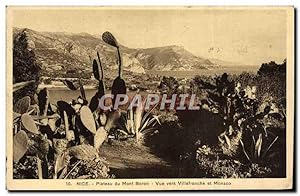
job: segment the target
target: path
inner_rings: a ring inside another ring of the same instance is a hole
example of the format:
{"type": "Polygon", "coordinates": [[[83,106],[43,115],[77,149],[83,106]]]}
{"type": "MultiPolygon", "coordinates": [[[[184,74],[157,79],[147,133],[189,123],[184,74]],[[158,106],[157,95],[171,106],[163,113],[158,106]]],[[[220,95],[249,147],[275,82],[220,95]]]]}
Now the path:
{"type": "Polygon", "coordinates": [[[132,142],[122,141],[116,141],[111,145],[106,143],[101,146],[100,155],[103,155],[109,163],[112,173],[116,175],[117,178],[168,178],[177,177],[177,168],[172,165],[164,160],[156,156],[150,152],[149,148],[144,146],[140,147],[136,145],[132,142]]]}

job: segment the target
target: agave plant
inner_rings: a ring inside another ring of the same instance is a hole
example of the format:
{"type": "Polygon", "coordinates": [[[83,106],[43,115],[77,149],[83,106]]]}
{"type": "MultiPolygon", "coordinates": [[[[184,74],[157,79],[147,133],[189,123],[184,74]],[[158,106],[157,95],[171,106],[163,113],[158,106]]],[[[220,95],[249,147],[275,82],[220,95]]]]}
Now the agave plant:
{"type": "Polygon", "coordinates": [[[146,135],[151,133],[156,130],[155,125],[160,124],[159,117],[160,116],[152,115],[152,113],[156,106],[147,111],[145,111],[143,106],[141,103],[134,111],[131,109],[127,111],[127,115],[125,117],[123,114],[123,119],[119,125],[123,131],[124,130],[127,134],[131,135],[135,135],[136,141],[138,145],[142,145],[146,135]]]}
{"type": "Polygon", "coordinates": [[[240,145],[240,141],[242,137],[242,131],[235,131],[232,126],[229,126],[229,130],[222,133],[218,136],[218,141],[219,139],[220,144],[219,144],[222,150],[225,155],[232,156],[236,155],[238,149],[240,145]]]}
{"type": "Polygon", "coordinates": [[[126,86],[125,82],[122,78],[122,62],[119,47],[119,45],[115,37],[109,32],[105,32],[102,34],[102,38],[104,42],[116,48],[117,48],[118,57],[119,63],[119,70],[117,78],[113,81],[112,90],[112,95],[114,95],[113,102],[113,106],[115,102],[115,97],[119,94],[126,94],[126,86]]]}
{"type": "Polygon", "coordinates": [[[240,141],[241,147],[242,145],[243,152],[249,162],[254,163],[261,162],[268,154],[268,153],[274,144],[278,139],[278,136],[277,136],[273,139],[272,139],[270,143],[263,145],[264,142],[267,142],[267,139],[262,139],[265,138],[262,133],[260,133],[257,139],[253,136],[253,144],[252,142],[250,146],[251,146],[249,151],[247,151],[244,143],[242,139],[240,141]]]}
{"type": "Polygon", "coordinates": [[[263,121],[267,118],[281,116],[276,111],[272,111],[270,105],[264,105],[260,106],[258,101],[256,98],[256,89],[248,87],[242,91],[241,86],[238,82],[236,86],[234,80],[229,81],[227,74],[223,74],[222,76],[215,79],[215,83],[210,83],[200,80],[199,83],[201,87],[207,90],[209,99],[205,100],[211,111],[222,117],[224,126],[218,138],[224,154],[230,156],[234,156],[241,152],[245,155],[248,161],[254,162],[262,160],[279,137],[269,132],[263,121]]]}

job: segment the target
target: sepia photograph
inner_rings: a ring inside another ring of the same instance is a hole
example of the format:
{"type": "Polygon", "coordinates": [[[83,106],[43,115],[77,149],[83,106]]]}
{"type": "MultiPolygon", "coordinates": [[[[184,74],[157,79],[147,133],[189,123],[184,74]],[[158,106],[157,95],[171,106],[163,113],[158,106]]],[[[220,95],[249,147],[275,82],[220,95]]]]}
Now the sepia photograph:
{"type": "Polygon", "coordinates": [[[7,190],[174,190],[281,189],[291,189],[293,185],[294,133],[294,7],[284,7],[26,7],[8,6],[6,10],[7,90],[7,117],[6,144],[7,190]]]}

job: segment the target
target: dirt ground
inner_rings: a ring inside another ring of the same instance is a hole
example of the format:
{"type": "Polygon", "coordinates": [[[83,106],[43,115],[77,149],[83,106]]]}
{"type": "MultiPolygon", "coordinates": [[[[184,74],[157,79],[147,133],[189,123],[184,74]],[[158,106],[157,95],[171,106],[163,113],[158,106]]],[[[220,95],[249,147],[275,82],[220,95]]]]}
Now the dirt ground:
{"type": "Polygon", "coordinates": [[[100,152],[100,156],[103,156],[109,163],[110,168],[112,173],[118,178],[167,178],[178,177],[178,167],[171,163],[158,157],[152,153],[148,147],[144,146],[137,146],[134,141],[115,141],[111,144],[106,143],[101,146],[100,152]]]}

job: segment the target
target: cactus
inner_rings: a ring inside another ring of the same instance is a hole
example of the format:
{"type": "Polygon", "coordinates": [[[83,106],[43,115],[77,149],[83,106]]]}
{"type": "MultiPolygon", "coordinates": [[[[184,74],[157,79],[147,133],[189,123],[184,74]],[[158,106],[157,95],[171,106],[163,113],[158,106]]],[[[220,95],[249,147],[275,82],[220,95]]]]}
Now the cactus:
{"type": "Polygon", "coordinates": [[[99,148],[105,140],[107,136],[107,131],[103,128],[105,127],[100,127],[96,132],[95,136],[94,137],[94,148],[98,150],[99,148]]]}
{"type": "Polygon", "coordinates": [[[64,80],[63,83],[71,90],[78,90],[79,86],[79,84],[74,83],[68,80],[64,80]]]}
{"type": "Polygon", "coordinates": [[[95,59],[94,58],[93,65],[93,72],[94,76],[98,81],[98,90],[97,92],[91,99],[89,107],[93,113],[98,107],[99,105],[99,100],[105,93],[105,88],[103,80],[104,75],[102,66],[100,58],[98,51],[97,54],[99,63],[99,65],[95,59]],[[101,72],[101,77],[100,75],[101,72]]]}
{"type": "Polygon", "coordinates": [[[80,79],[79,78],[79,82],[81,95],[84,101],[83,104],[86,105],[87,103],[85,91],[82,83],[80,79]]]}
{"type": "Polygon", "coordinates": [[[24,113],[21,117],[21,120],[22,124],[26,130],[34,134],[39,134],[39,131],[36,125],[34,120],[33,119],[30,115],[25,113],[25,115],[24,113]]]}
{"type": "Polygon", "coordinates": [[[13,137],[13,161],[16,163],[24,156],[29,146],[29,139],[25,131],[21,130],[13,137]]]}
{"type": "MultiPolygon", "coordinates": [[[[61,119],[64,119],[64,111],[65,111],[68,117],[68,121],[71,122],[72,122],[72,118],[76,113],[76,112],[72,106],[66,102],[64,101],[58,101],[57,103],[58,109],[60,116],[61,119]]],[[[69,125],[72,126],[72,125],[73,124],[69,125]]],[[[73,128],[74,127],[70,128],[73,129],[73,128]]]]}
{"type": "Polygon", "coordinates": [[[48,92],[47,88],[45,88],[41,90],[38,95],[38,102],[40,114],[42,116],[46,116],[47,114],[49,103],[49,90],[48,92]]]}
{"type": "Polygon", "coordinates": [[[80,118],[82,123],[86,128],[87,129],[92,133],[95,134],[96,132],[96,125],[94,120],[93,115],[91,111],[87,106],[83,106],[80,111],[80,118]]]}
{"type": "Polygon", "coordinates": [[[81,79],[79,78],[80,79],[76,82],[72,82],[68,80],[64,80],[64,82],[63,82],[70,90],[74,90],[74,91],[79,89],[81,94],[81,98],[82,97],[84,101],[84,105],[88,104],[87,103],[85,92],[81,79]]]}
{"type": "Polygon", "coordinates": [[[119,94],[126,94],[126,86],[125,82],[122,78],[122,62],[119,47],[119,45],[117,41],[113,35],[109,32],[105,32],[102,34],[102,38],[104,42],[112,46],[117,48],[119,63],[119,70],[117,78],[113,81],[112,90],[112,95],[114,95],[114,97],[112,100],[114,106],[115,103],[115,97],[119,94]]]}
{"type": "MultiPolygon", "coordinates": [[[[105,86],[103,81],[104,75],[99,53],[97,51],[98,62],[94,59],[92,63],[94,77],[99,81],[98,90],[91,100],[89,106],[85,106],[88,104],[82,81],[80,78],[76,81],[65,80],[64,83],[70,90],[80,90],[81,96],[70,104],[64,101],[58,101],[56,106],[49,103],[49,91],[45,88],[40,91],[34,98],[33,102],[39,103],[34,105],[30,105],[31,101],[30,97],[26,96],[17,102],[14,107],[14,162],[17,163],[25,154],[29,156],[34,156],[37,161],[37,174],[40,179],[50,178],[49,168],[54,168],[54,173],[53,178],[67,178],[71,173],[81,162],[88,161],[93,161],[99,158],[99,149],[107,137],[110,130],[117,127],[118,121],[121,115],[119,110],[104,113],[104,111],[98,108],[99,104],[99,100],[105,93],[105,86]],[[79,159],[76,164],[70,163],[71,158],[79,159]],[[72,166],[72,170],[67,166],[72,166]]],[[[118,76],[113,83],[112,92],[114,95],[126,93],[126,87],[125,82],[122,78],[122,63],[118,42],[109,32],[103,33],[103,40],[112,46],[117,48],[119,64],[119,72],[118,76]]],[[[29,83],[16,85],[17,89],[29,83]]],[[[108,177],[107,171],[101,171],[108,177]]]]}
{"type": "Polygon", "coordinates": [[[29,108],[31,100],[29,96],[26,96],[22,98],[15,103],[13,107],[13,111],[19,114],[23,114],[27,112],[29,108]]]}

